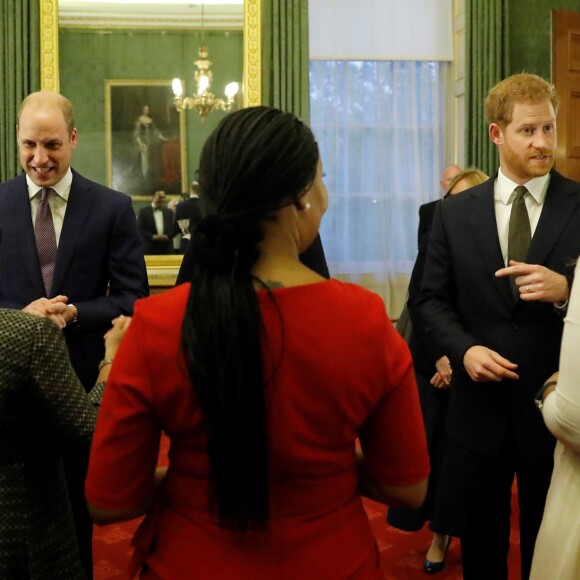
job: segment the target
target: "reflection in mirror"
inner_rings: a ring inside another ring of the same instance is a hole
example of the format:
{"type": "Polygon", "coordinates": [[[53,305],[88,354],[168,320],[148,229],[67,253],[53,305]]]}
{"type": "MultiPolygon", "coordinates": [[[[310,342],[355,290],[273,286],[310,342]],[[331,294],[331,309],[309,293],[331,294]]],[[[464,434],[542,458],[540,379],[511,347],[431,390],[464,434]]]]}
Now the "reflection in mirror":
{"type": "MultiPolygon", "coordinates": [[[[40,56],[41,64],[41,89],[59,91],[71,98],[76,109],[80,140],[79,148],[75,152],[74,166],[94,180],[107,183],[106,141],[105,80],[136,80],[135,60],[141,52],[147,74],[140,73],[144,80],[169,80],[177,75],[184,80],[186,93],[192,91],[194,61],[197,48],[194,36],[199,33],[195,14],[200,12],[200,3],[192,4],[190,0],[165,0],[135,2],[108,0],[39,0],[41,20],[40,56]],[[166,68],[159,69],[159,54],[168,50],[167,38],[173,39],[174,46],[166,68]],[[146,43],[144,35],[147,29],[158,32],[158,43],[146,43]],[[102,41],[123,32],[125,40],[119,45],[102,41]],[[172,35],[181,28],[184,33],[182,41],[177,43],[172,35]],[[136,15],[142,20],[140,25],[135,24],[136,15]]],[[[208,30],[215,31],[216,38],[227,38],[233,35],[243,39],[241,99],[244,107],[258,105],[261,99],[261,0],[231,0],[227,2],[204,0],[206,9],[216,14],[206,18],[208,30]]],[[[188,154],[181,164],[186,184],[192,179],[197,164],[196,145],[204,141],[203,128],[193,112],[187,112],[185,120],[183,155],[188,154]]],[[[171,286],[174,282],[181,257],[175,256],[145,256],[151,286],[171,286]]],[[[220,53],[217,49],[211,54],[216,71],[225,69],[233,59],[237,62],[236,75],[227,79],[240,78],[240,56],[220,53]]],[[[146,198],[134,201],[137,206],[147,204],[146,198]]],[[[169,203],[174,203],[179,196],[170,197],[169,203]]]]}

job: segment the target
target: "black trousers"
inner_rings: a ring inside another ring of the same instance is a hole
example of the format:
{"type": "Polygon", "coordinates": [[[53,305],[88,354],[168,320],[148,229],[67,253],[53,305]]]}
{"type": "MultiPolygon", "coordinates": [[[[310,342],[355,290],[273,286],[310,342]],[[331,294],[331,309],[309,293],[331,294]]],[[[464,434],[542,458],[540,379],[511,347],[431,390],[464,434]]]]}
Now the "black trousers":
{"type": "Polygon", "coordinates": [[[459,532],[461,543],[464,580],[500,580],[508,578],[507,560],[510,542],[511,491],[515,475],[517,481],[520,517],[521,579],[529,578],[536,537],[541,523],[546,497],[550,482],[553,466],[552,458],[530,462],[520,457],[516,451],[511,437],[505,442],[500,455],[492,458],[480,456],[464,447],[450,436],[447,446],[444,467],[447,497],[438,496],[434,510],[455,509],[461,522],[459,532]]]}

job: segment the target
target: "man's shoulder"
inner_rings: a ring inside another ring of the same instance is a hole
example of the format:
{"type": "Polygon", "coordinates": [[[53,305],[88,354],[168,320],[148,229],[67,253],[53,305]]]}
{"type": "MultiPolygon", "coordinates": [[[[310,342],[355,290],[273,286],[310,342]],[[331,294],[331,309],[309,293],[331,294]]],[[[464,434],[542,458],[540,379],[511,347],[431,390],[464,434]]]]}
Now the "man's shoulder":
{"type": "Polygon", "coordinates": [[[91,180],[83,176],[75,170],[72,170],[73,174],[73,180],[72,182],[71,191],[78,190],[89,192],[96,193],[100,196],[104,196],[110,199],[115,199],[126,202],[131,197],[126,194],[91,180]]]}
{"type": "Polygon", "coordinates": [[[26,178],[25,173],[22,173],[16,177],[1,183],[0,184],[0,193],[4,193],[12,191],[16,191],[26,187],[26,178]]]}
{"type": "Polygon", "coordinates": [[[552,170],[550,174],[550,182],[548,190],[549,191],[552,189],[563,189],[568,190],[571,192],[580,192],[580,181],[568,178],[564,176],[555,170],[552,170]]]}
{"type": "Polygon", "coordinates": [[[440,199],[436,199],[436,200],[431,201],[421,205],[420,208],[421,209],[428,210],[431,208],[435,208],[436,205],[441,201],[440,199]]]}

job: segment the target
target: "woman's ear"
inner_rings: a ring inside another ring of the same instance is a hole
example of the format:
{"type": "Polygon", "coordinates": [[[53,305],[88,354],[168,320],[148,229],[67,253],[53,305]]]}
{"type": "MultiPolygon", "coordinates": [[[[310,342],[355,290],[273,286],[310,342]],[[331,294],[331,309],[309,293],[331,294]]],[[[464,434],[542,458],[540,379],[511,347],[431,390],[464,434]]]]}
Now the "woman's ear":
{"type": "Polygon", "coordinates": [[[311,205],[309,202],[304,200],[304,198],[298,198],[294,203],[295,207],[300,211],[309,211],[311,207],[311,205]]]}

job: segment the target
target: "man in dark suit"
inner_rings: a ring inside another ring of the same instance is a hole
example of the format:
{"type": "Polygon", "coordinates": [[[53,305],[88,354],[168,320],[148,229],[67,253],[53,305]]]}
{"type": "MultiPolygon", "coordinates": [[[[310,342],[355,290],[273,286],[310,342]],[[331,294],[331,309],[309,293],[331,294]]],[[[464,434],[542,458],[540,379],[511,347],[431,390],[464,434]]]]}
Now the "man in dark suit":
{"type": "MultiPolygon", "coordinates": [[[[28,96],[20,107],[17,132],[20,161],[25,173],[0,185],[0,226],[2,233],[0,272],[0,306],[21,309],[34,315],[50,318],[63,330],[74,369],[87,391],[92,387],[98,374],[99,361],[104,357],[103,336],[114,317],[131,314],[135,300],[148,294],[147,275],[140,241],[130,198],[86,179],[70,168],[72,152],[78,143],[71,102],[56,93],[42,91],[28,96]]],[[[91,525],[84,500],[84,466],[67,464],[66,468],[79,472],[67,478],[82,555],[88,575],[92,574],[91,551],[91,525]]]]}
{"type": "MultiPolygon", "coordinates": [[[[420,206],[419,211],[418,244],[419,249],[420,248],[423,240],[425,239],[425,235],[429,233],[431,229],[436,206],[440,200],[437,199],[420,206]]],[[[448,194],[450,182],[457,174],[461,172],[461,168],[457,165],[446,165],[441,175],[440,184],[444,197],[448,194]]]]}
{"type": "Polygon", "coordinates": [[[580,184],[563,177],[552,169],[556,152],[556,116],[558,101],[554,88],[536,75],[522,74],[507,78],[490,90],[485,104],[490,136],[499,150],[500,171],[488,181],[438,205],[433,224],[419,302],[427,336],[449,357],[453,369],[448,417],[448,446],[445,466],[447,498],[437,497],[439,509],[457,509],[465,579],[507,579],[511,486],[516,473],[518,484],[522,578],[527,578],[552,471],[554,442],[534,404],[534,396],[548,377],[557,369],[563,316],[571,285],[571,261],[580,254],[580,184]],[[517,262],[510,259],[517,244],[525,236],[529,245],[517,262]],[[510,221],[523,210],[527,213],[525,221],[510,221]],[[516,198],[524,203],[516,210],[516,198]]]}
{"type": "Polygon", "coordinates": [[[143,245],[143,250],[144,254],[160,255],[173,254],[174,220],[174,214],[169,208],[165,206],[166,196],[163,190],[158,190],[153,193],[152,203],[140,209],[138,216],[138,223],[143,245]]]}
{"type": "Polygon", "coordinates": [[[199,185],[197,181],[191,182],[189,197],[177,204],[175,214],[175,223],[174,232],[182,231],[179,253],[185,253],[190,238],[185,236],[189,236],[201,218],[201,206],[198,191],[199,185]],[[182,229],[178,222],[181,220],[188,220],[187,226],[182,229]]]}

